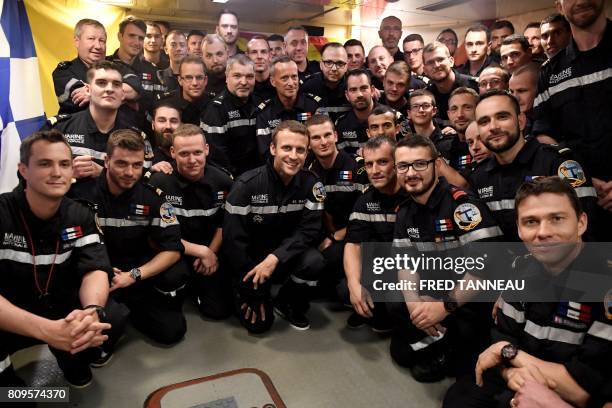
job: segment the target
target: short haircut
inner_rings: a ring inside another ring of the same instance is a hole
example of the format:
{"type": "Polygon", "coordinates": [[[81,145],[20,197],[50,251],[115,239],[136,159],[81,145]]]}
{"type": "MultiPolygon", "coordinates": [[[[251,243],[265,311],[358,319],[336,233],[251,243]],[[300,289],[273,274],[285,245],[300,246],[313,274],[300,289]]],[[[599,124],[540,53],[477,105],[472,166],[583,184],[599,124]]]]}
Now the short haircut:
{"type": "Polygon", "coordinates": [[[520,109],[518,101],[510,92],[506,90],[494,89],[490,89],[484,93],[479,96],[478,101],[476,105],[477,106],[483,101],[488,98],[495,96],[501,96],[505,97],[509,99],[517,116],[520,114],[520,109]]]}
{"type": "Polygon", "coordinates": [[[188,39],[193,36],[198,36],[203,37],[205,36],[204,32],[203,32],[199,30],[192,30],[188,33],[187,38],[188,39]]]}
{"type": "Polygon", "coordinates": [[[486,38],[487,42],[491,40],[491,35],[490,31],[485,25],[481,24],[477,24],[470,26],[467,30],[464,38],[466,38],[468,33],[473,32],[485,32],[486,34],[486,38]]]}
{"type": "Polygon", "coordinates": [[[181,73],[181,69],[184,64],[196,64],[201,65],[205,76],[207,75],[205,65],[201,57],[200,57],[193,55],[188,55],[182,59],[179,65],[179,71],[178,69],[179,74],[181,73]]]}
{"type": "Polygon", "coordinates": [[[177,102],[170,98],[171,99],[163,99],[160,101],[155,103],[151,112],[151,116],[153,120],[155,118],[157,113],[160,108],[167,108],[172,109],[177,111],[179,118],[181,117],[182,112],[180,108],[178,107],[177,102]]]}
{"type": "Polygon", "coordinates": [[[250,66],[254,68],[254,63],[247,55],[240,53],[230,57],[227,61],[226,68],[225,72],[227,76],[235,64],[238,64],[244,66],[250,66]]]}
{"type": "Polygon", "coordinates": [[[408,98],[409,102],[415,97],[422,96],[426,96],[430,98],[431,102],[434,107],[436,106],[436,100],[434,95],[429,90],[425,89],[417,89],[410,93],[409,97],[408,98]]]}
{"type": "Polygon", "coordinates": [[[309,140],[307,129],[305,125],[297,121],[293,120],[285,120],[280,123],[272,132],[272,141],[271,139],[272,144],[276,146],[277,138],[278,133],[286,130],[295,133],[301,134],[309,140]]]}
{"type": "Polygon", "coordinates": [[[94,76],[94,72],[101,69],[104,70],[111,70],[115,71],[119,73],[123,81],[123,76],[117,64],[111,61],[105,60],[100,61],[96,62],[89,67],[86,72],[86,79],[87,83],[90,83],[94,76]]]}
{"type": "Polygon", "coordinates": [[[509,73],[506,69],[496,66],[489,66],[484,69],[483,70],[480,75],[481,77],[485,72],[486,71],[496,71],[499,75],[504,83],[507,84],[510,78],[510,74],[509,73]]]}
{"type": "Polygon", "coordinates": [[[153,22],[160,26],[163,26],[168,31],[172,30],[171,29],[171,25],[168,21],[162,20],[156,20],[153,22]]]}
{"type": "Polygon", "coordinates": [[[228,9],[223,9],[217,16],[217,26],[219,21],[222,16],[227,14],[232,15],[236,18],[237,22],[239,22],[239,18],[237,14],[234,12],[228,9]]]}
{"type": "Polygon", "coordinates": [[[424,147],[428,149],[431,153],[432,159],[437,159],[440,155],[432,140],[428,137],[416,134],[397,142],[396,150],[403,147],[412,148],[424,147]]]}
{"type": "Polygon", "coordinates": [[[366,76],[370,85],[372,84],[371,75],[369,71],[365,69],[361,68],[359,68],[348,71],[346,75],[345,83],[348,83],[348,79],[351,77],[357,77],[362,75],[366,76]]]}
{"type": "Polygon", "coordinates": [[[101,29],[106,33],[105,27],[98,21],[94,19],[85,18],[78,21],[75,26],[74,31],[74,38],[80,38],[84,26],[93,26],[93,27],[101,29]]]}
{"type": "Polygon", "coordinates": [[[147,27],[151,26],[157,29],[161,34],[161,29],[159,24],[157,22],[149,20],[147,20],[146,19],[145,24],[147,27]]]}
{"type": "Polygon", "coordinates": [[[322,47],[320,51],[320,55],[322,56],[326,49],[327,50],[329,48],[343,48],[343,45],[338,42],[331,42],[327,43],[322,47]]]}
{"type": "MultiPolygon", "coordinates": [[[[44,131],[38,131],[33,133],[22,141],[20,147],[20,163],[28,166],[32,151],[32,147],[36,142],[41,141],[45,141],[49,143],[63,143],[70,151],[70,146],[60,131],[55,129],[44,131]]],[[[72,158],[70,154],[70,159],[72,158]]]]}
{"type": "Polygon", "coordinates": [[[392,73],[398,75],[407,76],[409,81],[410,77],[410,68],[406,62],[404,61],[394,61],[393,63],[389,65],[385,74],[385,78],[388,73],[392,73]]]}
{"type": "Polygon", "coordinates": [[[134,130],[130,129],[120,129],[111,133],[107,141],[106,152],[109,159],[116,148],[120,148],[134,152],[143,151],[145,150],[145,145],[143,136],[134,130]]]}
{"type": "Polygon", "coordinates": [[[216,42],[222,43],[227,50],[227,46],[224,40],[219,35],[212,33],[214,34],[208,34],[203,38],[202,45],[206,44],[208,45],[213,44],[216,42]]]}
{"type": "Polygon", "coordinates": [[[526,51],[530,49],[530,45],[528,40],[525,36],[518,34],[513,34],[508,36],[503,39],[501,44],[504,45],[508,45],[516,43],[520,44],[523,51],[526,51]]]}
{"type": "Polygon", "coordinates": [[[314,125],[321,125],[325,123],[330,123],[332,127],[332,131],[333,129],[335,132],[335,127],[333,122],[331,118],[327,115],[323,114],[315,114],[306,121],[305,124],[306,128],[307,128],[314,125]]]}
{"type": "Polygon", "coordinates": [[[361,47],[362,50],[365,55],[365,49],[362,42],[356,39],[350,39],[346,41],[343,46],[346,48],[347,47],[353,46],[357,46],[361,47]]]}
{"type": "Polygon", "coordinates": [[[173,35],[177,35],[181,36],[186,39],[185,33],[182,31],[178,30],[174,29],[176,30],[171,30],[171,31],[167,33],[164,43],[164,47],[166,45],[165,42],[173,35]]]}
{"type": "Polygon", "coordinates": [[[568,198],[578,218],[583,212],[582,205],[575,190],[569,182],[556,176],[550,176],[548,177],[539,177],[531,181],[525,182],[519,187],[515,196],[515,205],[517,220],[519,215],[519,207],[521,203],[529,197],[534,196],[540,196],[541,194],[550,193],[565,196],[568,198]]]}
{"type": "Polygon", "coordinates": [[[407,42],[418,41],[422,44],[424,44],[424,40],[422,36],[420,34],[414,33],[406,36],[403,40],[402,44],[406,43],[407,42]]]}
{"type": "Polygon", "coordinates": [[[393,117],[393,123],[397,125],[397,111],[389,106],[384,104],[376,104],[368,117],[387,114],[387,113],[391,113],[393,117]]]}
{"type": "Polygon", "coordinates": [[[278,34],[272,34],[266,38],[266,41],[277,41],[284,42],[284,39],[282,35],[278,34]]]}
{"type": "Polygon", "coordinates": [[[446,28],[440,32],[436,38],[437,38],[441,35],[445,33],[449,33],[453,35],[455,39],[455,43],[458,44],[458,37],[456,33],[453,29],[449,28],[446,28]]]}
{"type": "Polygon", "coordinates": [[[286,38],[288,33],[291,31],[304,31],[306,35],[306,37],[308,37],[308,33],[305,27],[298,25],[293,25],[295,26],[290,26],[287,30],[284,37],[284,41],[286,42],[286,38]]]}
{"type": "Polygon", "coordinates": [[[391,154],[393,155],[395,149],[397,144],[395,140],[386,136],[382,135],[378,136],[368,139],[367,141],[363,146],[363,150],[374,150],[380,148],[382,145],[387,144],[391,146],[392,150],[391,154]]]}
{"type": "Polygon", "coordinates": [[[510,21],[506,20],[497,20],[492,24],[490,29],[491,31],[496,30],[498,30],[504,28],[509,28],[513,34],[515,31],[513,24],[510,21]]]}
{"type": "Polygon", "coordinates": [[[540,26],[545,24],[556,23],[561,23],[566,30],[569,31],[571,30],[570,24],[564,16],[558,13],[555,13],[551,14],[546,17],[541,21],[540,26]]]}
{"type": "Polygon", "coordinates": [[[473,89],[468,87],[458,87],[452,91],[449,97],[449,101],[456,95],[464,94],[468,94],[472,96],[477,100],[479,96],[477,92],[473,89]]]}
{"type": "Polygon", "coordinates": [[[424,47],[423,52],[424,53],[430,53],[435,52],[436,49],[441,49],[445,50],[445,54],[448,56],[451,56],[448,47],[444,44],[438,41],[436,41],[429,43],[424,47]]]}
{"type": "Polygon", "coordinates": [[[198,126],[189,123],[185,123],[178,126],[176,130],[172,134],[172,143],[178,137],[182,137],[195,136],[200,135],[203,139],[205,144],[207,143],[205,135],[202,129],[198,126]]]}
{"type": "Polygon", "coordinates": [[[529,73],[535,76],[536,80],[536,82],[539,75],[540,69],[540,65],[534,62],[530,62],[530,63],[523,65],[518,68],[513,72],[512,76],[515,76],[526,73],[529,73]]]}
{"type": "Polygon", "coordinates": [[[539,29],[540,27],[540,23],[536,22],[532,22],[528,23],[523,31],[523,32],[530,28],[535,28],[539,29]]]}
{"type": "Polygon", "coordinates": [[[119,24],[119,33],[123,34],[125,30],[128,25],[132,24],[139,28],[139,29],[145,33],[146,33],[146,24],[143,19],[139,19],[133,16],[126,16],[119,24]]]}
{"type": "Polygon", "coordinates": [[[269,71],[270,69],[270,77],[273,77],[275,73],[276,69],[276,65],[282,63],[290,63],[294,61],[287,55],[280,55],[276,57],[271,61],[269,71]]]}

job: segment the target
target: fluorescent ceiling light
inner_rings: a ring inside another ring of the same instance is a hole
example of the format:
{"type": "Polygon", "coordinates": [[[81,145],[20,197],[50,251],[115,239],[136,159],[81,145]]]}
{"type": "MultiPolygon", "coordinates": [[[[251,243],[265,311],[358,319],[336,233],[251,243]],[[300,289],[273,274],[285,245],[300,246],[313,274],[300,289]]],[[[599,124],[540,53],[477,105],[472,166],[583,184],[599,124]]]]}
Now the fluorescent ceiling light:
{"type": "Polygon", "coordinates": [[[212,2],[219,3],[226,3],[229,1],[227,0],[212,0],[212,2]]]}
{"type": "Polygon", "coordinates": [[[97,2],[111,5],[124,6],[134,6],[134,0],[96,0],[97,2]]]}

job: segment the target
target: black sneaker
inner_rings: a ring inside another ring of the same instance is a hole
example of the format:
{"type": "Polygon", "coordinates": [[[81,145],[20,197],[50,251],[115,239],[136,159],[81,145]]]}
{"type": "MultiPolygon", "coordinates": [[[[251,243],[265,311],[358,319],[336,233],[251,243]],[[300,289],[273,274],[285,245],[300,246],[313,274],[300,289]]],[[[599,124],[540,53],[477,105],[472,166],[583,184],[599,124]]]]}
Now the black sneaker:
{"type": "Polygon", "coordinates": [[[284,319],[293,327],[298,330],[307,330],[310,328],[310,324],[309,320],[304,313],[296,311],[291,305],[277,303],[274,307],[274,312],[278,315],[284,319]]]}
{"type": "Polygon", "coordinates": [[[368,323],[371,327],[372,331],[378,334],[388,334],[392,332],[393,330],[393,326],[390,320],[388,319],[381,319],[371,318],[373,319],[369,319],[368,323]]]}
{"type": "Polygon", "coordinates": [[[98,368],[103,367],[109,363],[113,356],[113,352],[106,352],[102,349],[100,349],[99,354],[99,355],[95,360],[90,363],[90,367],[94,368],[98,368]]]}
{"type": "Polygon", "coordinates": [[[443,354],[431,360],[417,362],[415,365],[410,368],[411,373],[416,381],[426,383],[438,382],[446,378],[447,366],[446,358],[443,354]]]}
{"type": "Polygon", "coordinates": [[[348,319],[346,323],[348,328],[353,329],[358,329],[365,326],[366,324],[366,318],[363,317],[356,312],[352,312],[348,319]]]}
{"type": "Polygon", "coordinates": [[[91,372],[89,369],[87,375],[78,377],[76,376],[68,375],[64,372],[64,377],[68,384],[73,388],[78,389],[82,389],[88,387],[92,382],[93,377],[91,372]]]}

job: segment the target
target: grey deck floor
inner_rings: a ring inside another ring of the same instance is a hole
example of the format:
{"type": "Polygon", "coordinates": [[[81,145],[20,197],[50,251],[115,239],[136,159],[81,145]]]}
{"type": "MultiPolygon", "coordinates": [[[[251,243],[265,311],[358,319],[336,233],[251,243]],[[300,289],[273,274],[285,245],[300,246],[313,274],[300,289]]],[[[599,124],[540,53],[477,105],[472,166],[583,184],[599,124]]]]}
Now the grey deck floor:
{"type": "MultiPolygon", "coordinates": [[[[263,337],[250,336],[233,318],[223,322],[204,321],[192,305],[185,303],[188,329],[185,340],[170,348],[163,348],[146,340],[140,333],[130,328],[111,362],[106,367],[94,370],[94,383],[84,390],[71,390],[70,406],[87,407],[141,407],[148,394],[165,385],[236,369],[249,367],[261,369],[268,374],[288,407],[424,407],[438,407],[450,380],[434,384],[419,384],[412,379],[408,371],[393,364],[388,353],[389,340],[378,336],[366,327],[356,330],[347,329],[344,324],[350,312],[334,310],[328,303],[318,302],[312,304],[310,312],[312,327],[307,331],[297,331],[277,317],[272,332],[263,337]]],[[[64,385],[61,373],[46,346],[37,346],[17,353],[12,358],[19,374],[31,385],[64,385]]]]}

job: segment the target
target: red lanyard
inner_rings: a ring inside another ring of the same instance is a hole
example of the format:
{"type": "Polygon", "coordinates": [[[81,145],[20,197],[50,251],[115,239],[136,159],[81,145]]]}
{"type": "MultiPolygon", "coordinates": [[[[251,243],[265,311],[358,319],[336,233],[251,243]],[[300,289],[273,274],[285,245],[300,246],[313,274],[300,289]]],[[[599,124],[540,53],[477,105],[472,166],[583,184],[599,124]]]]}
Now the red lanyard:
{"type": "Polygon", "coordinates": [[[48,291],[54,270],[55,265],[57,256],[59,252],[60,240],[58,237],[56,244],[55,252],[50,269],[46,284],[45,285],[44,292],[41,288],[38,279],[36,260],[36,253],[32,236],[29,228],[24,216],[20,210],[21,219],[25,229],[28,241],[28,245],[30,246],[31,250],[33,268],[33,272],[35,284],[41,298],[42,298],[48,295],[48,291]]]}

